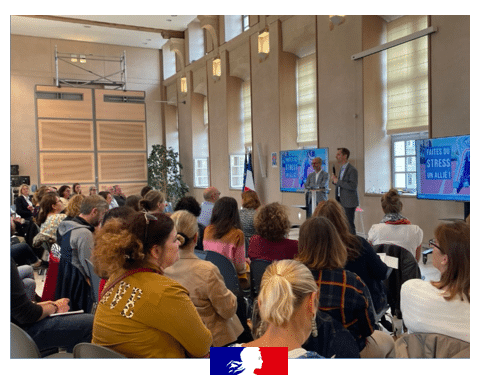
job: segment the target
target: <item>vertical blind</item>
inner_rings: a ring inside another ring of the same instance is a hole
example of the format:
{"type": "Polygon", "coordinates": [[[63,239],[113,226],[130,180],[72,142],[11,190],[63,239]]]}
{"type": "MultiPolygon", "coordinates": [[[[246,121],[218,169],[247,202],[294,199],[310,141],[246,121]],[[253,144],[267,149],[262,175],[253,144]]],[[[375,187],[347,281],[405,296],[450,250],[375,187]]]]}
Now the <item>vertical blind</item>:
{"type": "Polygon", "coordinates": [[[317,141],[317,124],[316,95],[316,61],[315,54],[312,54],[298,60],[296,69],[297,97],[297,116],[298,120],[297,125],[297,143],[308,143],[315,144],[317,141]]]}
{"type": "MultiPolygon", "coordinates": [[[[428,35],[387,50],[387,134],[427,131],[428,125],[428,35]]],[[[427,28],[427,16],[404,16],[387,24],[387,42],[394,40],[427,28]]]]}
{"type": "Polygon", "coordinates": [[[252,136],[251,113],[251,99],[250,82],[245,80],[242,84],[242,112],[243,116],[244,136],[244,140],[245,146],[252,146],[252,136]]]}

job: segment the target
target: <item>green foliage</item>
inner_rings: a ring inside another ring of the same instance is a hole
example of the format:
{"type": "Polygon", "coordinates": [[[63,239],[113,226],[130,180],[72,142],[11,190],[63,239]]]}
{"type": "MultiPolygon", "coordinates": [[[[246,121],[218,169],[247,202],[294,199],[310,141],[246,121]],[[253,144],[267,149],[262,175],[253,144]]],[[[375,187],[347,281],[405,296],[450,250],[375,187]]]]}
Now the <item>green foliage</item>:
{"type": "Polygon", "coordinates": [[[172,207],[189,191],[189,187],[183,182],[181,172],[182,166],[178,161],[178,153],[171,148],[167,149],[164,145],[157,144],[152,146],[152,151],[147,161],[148,165],[148,185],[157,190],[163,192],[166,196],[166,200],[172,203],[172,207]]]}

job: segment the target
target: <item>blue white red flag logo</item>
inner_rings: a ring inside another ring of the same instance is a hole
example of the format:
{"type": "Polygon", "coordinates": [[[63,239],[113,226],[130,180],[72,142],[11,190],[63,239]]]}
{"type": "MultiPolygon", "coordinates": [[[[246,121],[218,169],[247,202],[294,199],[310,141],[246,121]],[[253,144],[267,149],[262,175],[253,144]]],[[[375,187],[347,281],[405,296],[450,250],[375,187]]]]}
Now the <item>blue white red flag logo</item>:
{"type": "Polygon", "coordinates": [[[246,375],[288,375],[288,347],[211,347],[210,352],[210,375],[235,375],[239,374],[246,375]]]}

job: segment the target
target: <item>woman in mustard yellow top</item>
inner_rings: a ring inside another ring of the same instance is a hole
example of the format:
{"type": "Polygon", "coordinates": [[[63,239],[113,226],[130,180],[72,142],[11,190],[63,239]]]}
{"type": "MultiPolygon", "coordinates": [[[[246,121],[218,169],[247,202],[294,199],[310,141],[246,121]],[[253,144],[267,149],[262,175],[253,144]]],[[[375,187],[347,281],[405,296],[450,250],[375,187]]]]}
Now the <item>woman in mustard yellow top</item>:
{"type": "Polygon", "coordinates": [[[175,281],[165,276],[162,271],[179,259],[177,235],[173,222],[168,216],[161,214],[152,215],[144,213],[135,213],[124,221],[113,219],[107,222],[97,235],[92,258],[98,276],[109,278],[103,290],[95,313],[92,342],[112,349],[128,357],[145,358],[168,358],[201,357],[208,356],[213,336],[203,323],[185,288],[175,281]]]}

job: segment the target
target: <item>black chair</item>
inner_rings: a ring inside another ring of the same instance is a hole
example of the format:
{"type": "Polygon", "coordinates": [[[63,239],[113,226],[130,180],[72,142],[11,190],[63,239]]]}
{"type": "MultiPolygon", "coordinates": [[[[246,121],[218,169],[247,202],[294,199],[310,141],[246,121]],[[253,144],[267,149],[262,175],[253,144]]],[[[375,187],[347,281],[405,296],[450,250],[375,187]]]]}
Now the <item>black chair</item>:
{"type": "Polygon", "coordinates": [[[87,273],[88,273],[91,285],[90,285],[92,293],[93,303],[91,313],[94,314],[99,300],[99,288],[101,280],[101,279],[94,271],[94,267],[92,263],[89,259],[86,259],[85,261],[87,265],[88,269],[87,273]]]}
{"type": "Polygon", "coordinates": [[[421,272],[418,264],[411,252],[398,245],[390,244],[381,244],[373,246],[376,253],[384,253],[388,256],[398,258],[398,269],[393,269],[389,277],[384,282],[387,288],[387,296],[389,305],[391,308],[391,314],[399,319],[402,319],[402,314],[400,308],[400,297],[401,287],[403,283],[411,279],[417,279],[421,278],[421,272]]]}
{"type": "Polygon", "coordinates": [[[101,346],[96,344],[88,343],[78,343],[73,350],[73,358],[91,358],[95,359],[102,358],[125,358],[127,357],[117,352],[106,347],[101,346]]]}
{"type": "MultiPolygon", "coordinates": [[[[29,334],[21,328],[13,323],[11,323],[10,330],[11,331],[10,338],[10,359],[27,358],[42,358],[41,354],[36,344],[29,334]]],[[[61,353],[57,352],[44,357],[47,358],[71,358],[74,356],[70,353],[61,353]]]]}
{"type": "Polygon", "coordinates": [[[250,268],[250,274],[251,296],[252,302],[258,295],[260,290],[260,286],[263,274],[266,269],[273,261],[269,261],[260,259],[256,259],[251,261],[250,268]]]}
{"type": "Polygon", "coordinates": [[[224,280],[226,287],[234,293],[237,298],[237,303],[238,305],[236,313],[244,328],[244,333],[237,339],[246,342],[252,340],[250,334],[250,329],[247,323],[247,318],[249,317],[249,313],[251,309],[251,304],[248,297],[245,294],[240,285],[236,269],[231,260],[217,252],[211,251],[205,251],[206,255],[205,260],[210,262],[217,266],[224,280]]]}
{"type": "Polygon", "coordinates": [[[220,272],[224,279],[227,288],[233,292],[236,296],[240,295],[243,296],[243,292],[240,285],[236,269],[231,260],[219,253],[212,251],[206,251],[206,255],[205,260],[210,262],[217,266],[220,272]]]}

